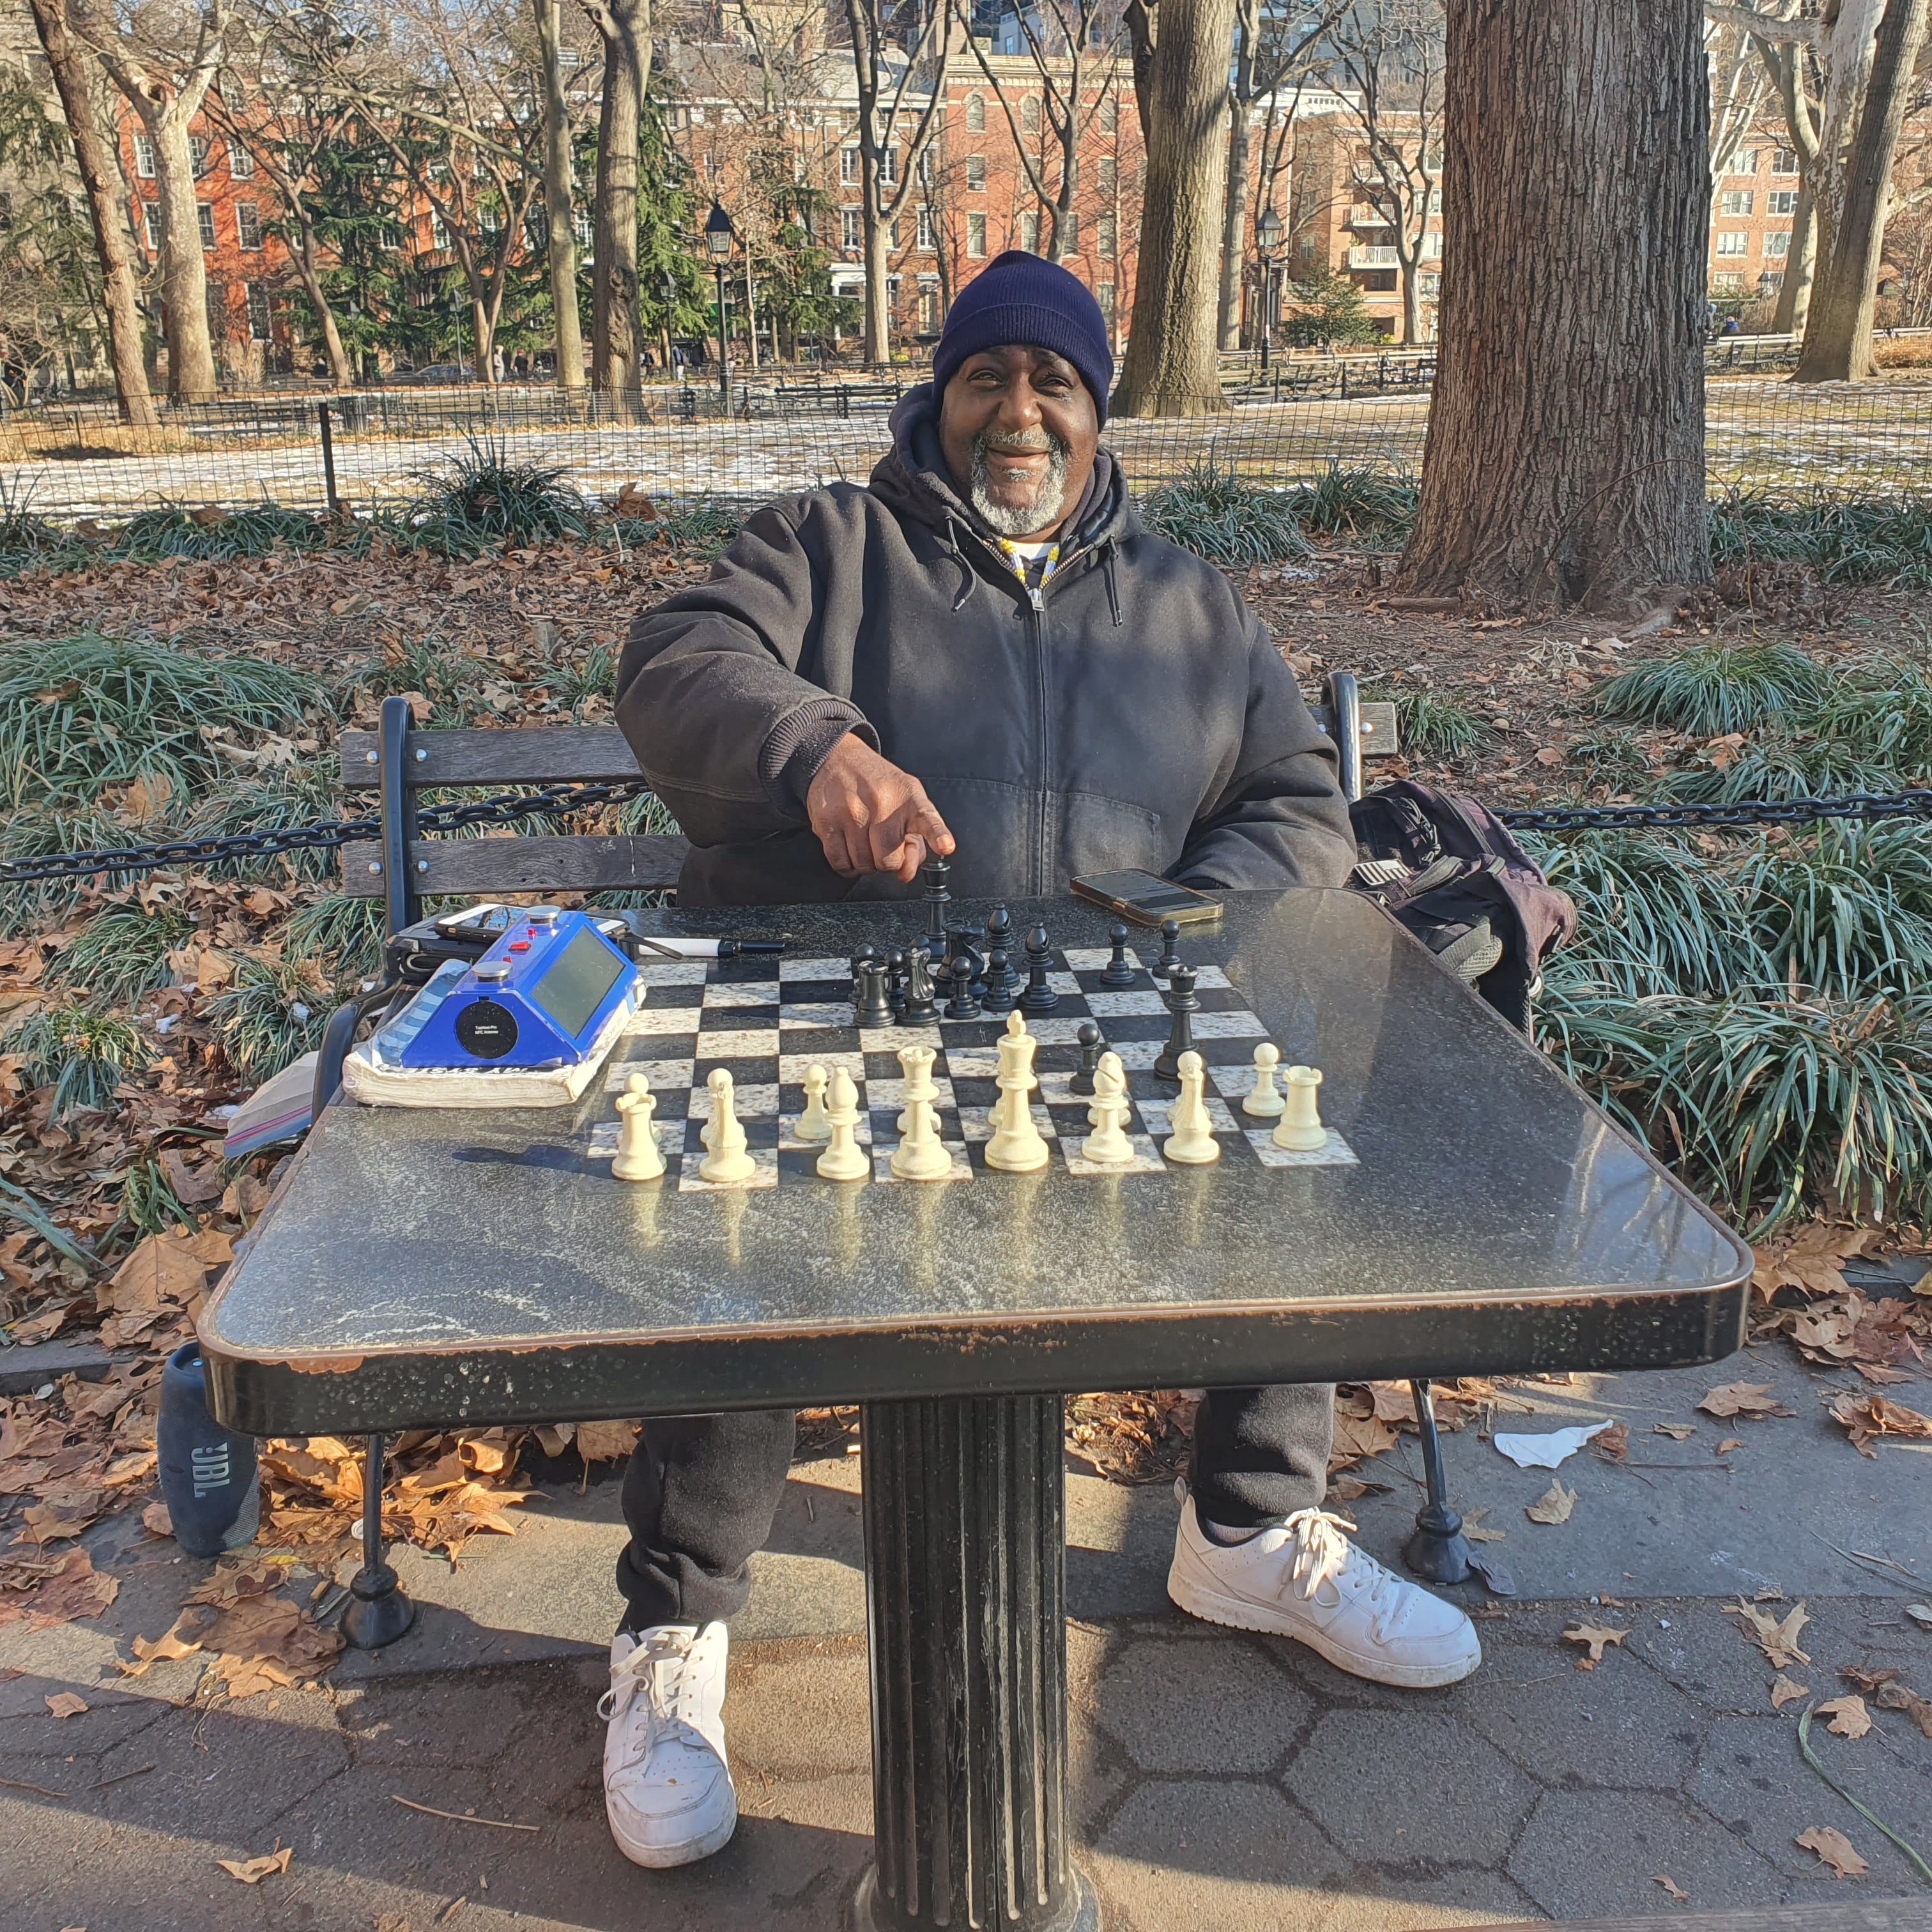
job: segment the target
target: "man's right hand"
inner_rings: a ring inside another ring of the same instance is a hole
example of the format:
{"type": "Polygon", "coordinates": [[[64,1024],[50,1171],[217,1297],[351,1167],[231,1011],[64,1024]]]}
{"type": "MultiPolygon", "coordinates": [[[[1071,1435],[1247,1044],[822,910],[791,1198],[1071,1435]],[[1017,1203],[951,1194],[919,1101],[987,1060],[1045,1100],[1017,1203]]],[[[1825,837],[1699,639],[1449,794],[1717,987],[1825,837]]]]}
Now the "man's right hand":
{"type": "Polygon", "coordinates": [[[956,841],[917,779],[892,764],[850,732],[833,748],[808,788],[806,803],[811,824],[834,872],[847,878],[886,872],[909,883],[929,852],[944,856],[952,854],[956,841]]]}

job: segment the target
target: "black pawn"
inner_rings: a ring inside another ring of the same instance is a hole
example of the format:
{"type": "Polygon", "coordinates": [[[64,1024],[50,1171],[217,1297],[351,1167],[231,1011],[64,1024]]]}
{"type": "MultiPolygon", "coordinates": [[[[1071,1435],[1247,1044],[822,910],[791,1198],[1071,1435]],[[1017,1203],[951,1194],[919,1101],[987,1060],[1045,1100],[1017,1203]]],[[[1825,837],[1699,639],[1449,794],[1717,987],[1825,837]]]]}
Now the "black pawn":
{"type": "Polygon", "coordinates": [[[1129,928],[1123,923],[1113,924],[1108,934],[1113,953],[1108,963],[1099,976],[1099,983],[1104,987],[1118,988],[1132,986],[1136,978],[1136,970],[1126,958],[1129,928]]]}
{"type": "Polygon", "coordinates": [[[1045,926],[1036,926],[1028,936],[1026,947],[1029,982],[1018,1002],[1022,1012],[1039,1014],[1051,1012],[1058,1006],[1059,996],[1048,982],[1048,971],[1052,955],[1045,926]]]}
{"type": "Polygon", "coordinates": [[[935,1024],[939,1016],[929,959],[922,946],[914,946],[906,961],[904,1002],[899,1016],[901,1023],[908,1026],[924,1026],[935,1024]]]}
{"type": "Polygon", "coordinates": [[[887,955],[886,962],[889,1004],[896,1012],[903,1005],[908,968],[906,954],[895,949],[887,955]]]}
{"type": "Polygon", "coordinates": [[[946,980],[952,991],[943,1010],[944,1018],[956,1022],[980,1018],[982,1010],[974,992],[974,957],[969,952],[956,954],[944,970],[946,980]]]}
{"type": "Polygon", "coordinates": [[[1178,1062],[1182,1054],[1195,1050],[1192,1033],[1192,1016],[1202,1010],[1196,993],[1196,969],[1178,963],[1171,968],[1169,988],[1162,996],[1173,1018],[1168,1042],[1154,1064],[1154,1072],[1164,1080],[1178,1082],[1180,1076],[1178,1062]]]}
{"type": "Polygon", "coordinates": [[[1016,1003],[1018,980],[1010,965],[1007,952],[1004,946],[994,946],[988,955],[982,1003],[987,1012],[1002,1015],[1011,1010],[1016,1003]]]}
{"type": "Polygon", "coordinates": [[[1156,963],[1148,970],[1156,980],[1166,980],[1180,962],[1178,945],[1179,925],[1174,920],[1162,920],[1161,926],[1164,950],[1156,963]]]}
{"type": "Polygon", "coordinates": [[[1084,1098],[1094,1096],[1096,1091],[1095,1076],[1103,1044],[1101,1028],[1089,1020],[1080,1024],[1076,1036],[1082,1052],[1079,1067],[1069,1081],[1070,1093],[1084,1098]]]}
{"type": "Polygon", "coordinates": [[[855,1024],[861,1030],[890,1028],[895,1020],[889,997],[886,968],[874,962],[866,962],[860,970],[860,995],[855,1009],[855,1024]]]}

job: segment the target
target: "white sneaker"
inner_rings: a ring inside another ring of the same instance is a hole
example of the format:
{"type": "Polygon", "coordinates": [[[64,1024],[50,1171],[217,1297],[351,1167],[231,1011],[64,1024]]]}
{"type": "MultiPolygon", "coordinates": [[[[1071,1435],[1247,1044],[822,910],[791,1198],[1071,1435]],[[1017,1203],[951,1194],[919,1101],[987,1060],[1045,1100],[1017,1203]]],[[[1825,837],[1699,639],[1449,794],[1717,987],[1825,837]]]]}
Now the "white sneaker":
{"type": "Polygon", "coordinates": [[[728,1637],[724,1622],[705,1625],[669,1624],[616,1635],[611,1648],[611,1688],[598,1702],[598,1714],[608,1720],[603,1765],[607,1814],[612,1835],[624,1856],[640,1865],[662,1869],[698,1861],[718,1850],[732,1836],[738,1816],[736,1796],[728,1764],[721,1711],[725,1693],[728,1637]]]}
{"type": "Polygon", "coordinates": [[[1172,1600],[1190,1614],[1221,1624],[1287,1636],[1306,1645],[1343,1671],[1372,1681],[1403,1688],[1429,1688],[1456,1682],[1475,1671],[1482,1658],[1474,1625],[1460,1610],[1394,1574],[1352,1544],[1342,1532],[1354,1526],[1319,1509],[1304,1510],[1235,1546],[1220,1546],[1203,1534],[1191,1495],[1184,1502],[1167,1588],[1172,1600]]]}

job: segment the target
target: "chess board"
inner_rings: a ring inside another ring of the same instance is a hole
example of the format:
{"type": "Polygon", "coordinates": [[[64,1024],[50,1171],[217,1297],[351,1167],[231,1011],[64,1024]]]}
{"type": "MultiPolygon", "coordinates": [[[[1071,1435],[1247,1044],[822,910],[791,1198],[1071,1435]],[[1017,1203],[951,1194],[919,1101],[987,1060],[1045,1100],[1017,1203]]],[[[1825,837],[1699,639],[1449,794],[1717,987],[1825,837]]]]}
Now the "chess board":
{"type": "MultiPolygon", "coordinates": [[[[718,1191],[698,1174],[712,1071],[728,1070],[755,1172],[734,1190],[804,1183],[827,1187],[814,1169],[824,1144],[796,1138],[808,1067],[844,1068],[858,1088],[859,1141],[872,1151],[874,1181],[896,1186],[944,1184],[902,1181],[890,1169],[904,1097],[898,1050],[912,1045],[933,1047],[940,1141],[952,1152],[952,1181],[997,1183],[1004,1177],[984,1162],[1005,1013],[919,1028],[856,1028],[850,962],[836,958],[782,956],[772,976],[706,960],[641,964],[646,996],[604,1069],[602,1106],[590,1131],[591,1157],[608,1162],[617,1150],[615,1100],[634,1072],[644,1072],[658,1102],[655,1123],[668,1173],[680,1192],[718,1191]]],[[[1179,1087],[1152,1070],[1172,1024],[1157,983],[1140,957],[1132,987],[1101,985],[1111,954],[1101,948],[1056,950],[1048,976],[1059,1000],[1052,1013],[1024,1016],[1037,1046],[1032,1112],[1054,1166],[1076,1177],[1174,1172],[1160,1151],[1179,1087]],[[1076,1030],[1090,1018],[1124,1064],[1134,1111],[1126,1127],[1135,1152],[1132,1162],[1096,1166],[1081,1157],[1080,1144],[1090,1130],[1087,1099],[1070,1090],[1080,1059],[1076,1030]]],[[[1209,1076],[1206,1103],[1225,1165],[1242,1163],[1263,1168],[1356,1165],[1355,1154],[1332,1127],[1322,1148],[1294,1152],[1272,1144],[1273,1122],[1244,1115],[1239,1103],[1254,1084],[1253,1052],[1268,1032],[1219,967],[1199,967],[1192,1036],[1209,1076]]]]}

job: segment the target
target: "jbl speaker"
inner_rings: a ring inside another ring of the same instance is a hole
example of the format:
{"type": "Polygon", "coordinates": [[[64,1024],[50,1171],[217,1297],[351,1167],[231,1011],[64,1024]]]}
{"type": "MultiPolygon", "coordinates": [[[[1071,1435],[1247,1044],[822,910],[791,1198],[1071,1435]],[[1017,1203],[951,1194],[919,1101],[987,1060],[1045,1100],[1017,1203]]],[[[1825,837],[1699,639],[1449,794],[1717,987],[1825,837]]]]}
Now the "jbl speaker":
{"type": "Polygon", "coordinates": [[[172,1354],[164,1368],[157,1432],[160,1484],[177,1542],[187,1554],[211,1558],[253,1540],[259,1526],[259,1492],[254,1438],[226,1429],[213,1419],[206,1408],[204,1372],[197,1343],[188,1343],[172,1354]]]}

